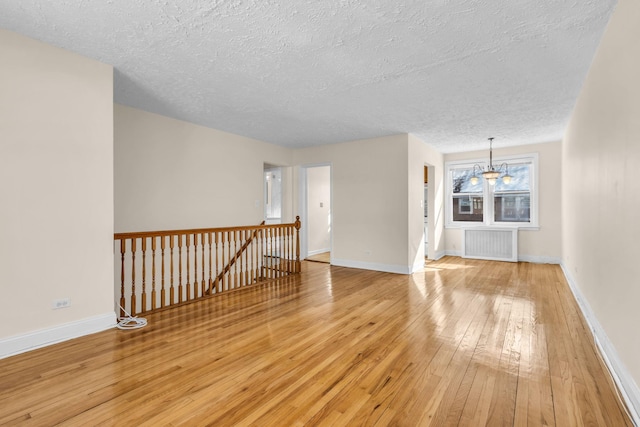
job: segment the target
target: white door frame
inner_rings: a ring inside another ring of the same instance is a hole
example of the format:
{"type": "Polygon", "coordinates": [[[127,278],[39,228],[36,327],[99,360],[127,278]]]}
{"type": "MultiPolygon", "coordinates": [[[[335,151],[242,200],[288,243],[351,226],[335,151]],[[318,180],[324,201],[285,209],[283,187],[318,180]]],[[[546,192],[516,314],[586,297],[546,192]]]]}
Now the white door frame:
{"type": "Polygon", "coordinates": [[[298,178],[299,183],[298,187],[299,191],[299,195],[298,199],[299,203],[299,209],[302,223],[300,233],[300,260],[307,259],[308,253],[308,189],[307,170],[312,168],[329,166],[330,178],[330,191],[331,213],[330,249],[331,253],[330,258],[333,259],[333,224],[334,220],[333,195],[333,181],[332,164],[328,162],[300,165],[299,180],[298,178]]]}

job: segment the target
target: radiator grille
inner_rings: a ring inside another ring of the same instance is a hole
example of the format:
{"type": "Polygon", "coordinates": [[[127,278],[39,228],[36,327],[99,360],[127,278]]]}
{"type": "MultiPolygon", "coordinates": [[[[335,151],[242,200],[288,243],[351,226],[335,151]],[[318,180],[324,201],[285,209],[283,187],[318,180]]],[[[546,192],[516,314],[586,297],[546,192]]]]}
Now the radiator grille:
{"type": "Polygon", "coordinates": [[[462,248],[462,258],[472,258],[515,262],[518,260],[517,251],[517,229],[481,228],[472,228],[468,229],[463,229],[462,248]]]}

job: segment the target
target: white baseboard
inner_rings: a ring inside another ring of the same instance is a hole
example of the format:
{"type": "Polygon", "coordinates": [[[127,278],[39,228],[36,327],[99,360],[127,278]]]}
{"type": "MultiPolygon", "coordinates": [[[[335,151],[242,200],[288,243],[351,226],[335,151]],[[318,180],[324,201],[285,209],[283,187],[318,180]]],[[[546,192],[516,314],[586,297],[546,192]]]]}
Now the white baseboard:
{"type": "Polygon", "coordinates": [[[434,260],[438,260],[442,258],[448,254],[444,251],[440,251],[435,253],[435,257],[434,260]]]}
{"type": "Polygon", "coordinates": [[[625,401],[636,426],[640,425],[640,389],[627,369],[624,364],[620,359],[616,350],[603,329],[570,272],[563,262],[560,265],[571,290],[577,302],[594,337],[595,342],[617,385],[625,401]]]}
{"type": "Polygon", "coordinates": [[[420,257],[414,261],[414,264],[411,269],[411,274],[421,271],[423,271],[425,267],[425,259],[424,257],[420,257]]]}
{"type": "Polygon", "coordinates": [[[534,263],[543,264],[561,264],[561,258],[555,257],[543,256],[518,255],[518,261],[534,263]]]}
{"type": "MultiPolygon", "coordinates": [[[[534,263],[545,264],[561,264],[561,258],[556,257],[542,256],[520,255],[518,257],[518,261],[534,263]]],[[[446,250],[441,257],[444,255],[451,256],[462,257],[462,252],[457,250],[446,250]]]]}
{"type": "Polygon", "coordinates": [[[112,312],[72,322],[3,339],[0,340],[0,359],[75,338],[109,329],[116,325],[116,312],[112,312]]]}
{"type": "Polygon", "coordinates": [[[309,250],[306,257],[316,255],[321,253],[330,252],[330,248],[325,248],[327,249],[322,249],[310,251],[309,250]]]}
{"type": "Polygon", "coordinates": [[[411,274],[411,266],[393,265],[383,264],[341,259],[331,258],[331,265],[337,266],[360,269],[370,270],[393,273],[400,274],[411,274]]]}

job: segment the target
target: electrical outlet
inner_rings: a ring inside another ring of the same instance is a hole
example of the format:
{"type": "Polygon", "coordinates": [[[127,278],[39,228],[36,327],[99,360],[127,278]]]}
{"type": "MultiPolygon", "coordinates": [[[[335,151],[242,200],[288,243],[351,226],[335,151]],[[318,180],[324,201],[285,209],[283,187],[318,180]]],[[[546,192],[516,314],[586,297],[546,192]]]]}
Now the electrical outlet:
{"type": "Polygon", "coordinates": [[[52,303],[52,309],[59,309],[69,307],[71,306],[71,303],[70,298],[66,297],[68,298],[55,299],[52,303]]]}

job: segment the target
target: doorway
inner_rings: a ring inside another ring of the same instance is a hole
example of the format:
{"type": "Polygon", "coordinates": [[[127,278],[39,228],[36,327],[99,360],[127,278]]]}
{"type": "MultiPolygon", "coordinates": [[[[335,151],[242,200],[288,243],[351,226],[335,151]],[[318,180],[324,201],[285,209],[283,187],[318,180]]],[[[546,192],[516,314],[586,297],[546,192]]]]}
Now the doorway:
{"type": "Polygon", "coordinates": [[[303,202],[302,210],[303,214],[302,221],[302,257],[311,261],[330,263],[332,246],[332,205],[331,182],[331,165],[315,165],[301,168],[302,183],[301,188],[304,194],[301,198],[303,202]]]}
{"type": "Polygon", "coordinates": [[[428,257],[429,249],[429,226],[428,228],[429,220],[428,210],[429,204],[429,177],[428,179],[429,171],[429,167],[426,165],[424,165],[424,185],[423,204],[423,213],[424,217],[423,222],[424,249],[424,253],[425,261],[428,257]]]}
{"type": "Polygon", "coordinates": [[[264,180],[264,219],[266,224],[278,224],[282,223],[282,167],[265,164],[263,176],[264,180]]]}

